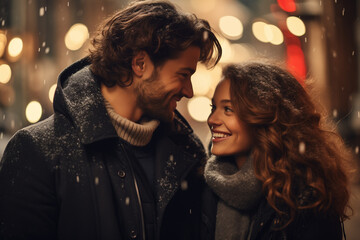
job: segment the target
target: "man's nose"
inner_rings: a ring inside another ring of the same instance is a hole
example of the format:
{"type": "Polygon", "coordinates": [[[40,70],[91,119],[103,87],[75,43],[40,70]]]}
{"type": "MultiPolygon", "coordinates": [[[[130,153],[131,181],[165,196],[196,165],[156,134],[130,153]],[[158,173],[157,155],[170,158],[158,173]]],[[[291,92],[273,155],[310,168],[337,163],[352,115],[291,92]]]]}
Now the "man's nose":
{"type": "Polygon", "coordinates": [[[187,97],[188,98],[192,98],[194,94],[193,91],[192,83],[191,82],[191,78],[188,78],[184,83],[182,91],[183,96],[187,97]]]}

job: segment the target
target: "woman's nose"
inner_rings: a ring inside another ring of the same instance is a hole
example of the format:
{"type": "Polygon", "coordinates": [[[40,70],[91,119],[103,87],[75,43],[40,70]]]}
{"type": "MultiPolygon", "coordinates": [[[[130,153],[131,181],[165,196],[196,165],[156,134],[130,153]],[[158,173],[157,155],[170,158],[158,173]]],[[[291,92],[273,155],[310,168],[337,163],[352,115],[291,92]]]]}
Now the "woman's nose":
{"type": "Polygon", "coordinates": [[[207,122],[211,130],[214,127],[219,126],[221,124],[216,112],[217,111],[212,111],[214,112],[211,112],[207,120],[207,122]]]}

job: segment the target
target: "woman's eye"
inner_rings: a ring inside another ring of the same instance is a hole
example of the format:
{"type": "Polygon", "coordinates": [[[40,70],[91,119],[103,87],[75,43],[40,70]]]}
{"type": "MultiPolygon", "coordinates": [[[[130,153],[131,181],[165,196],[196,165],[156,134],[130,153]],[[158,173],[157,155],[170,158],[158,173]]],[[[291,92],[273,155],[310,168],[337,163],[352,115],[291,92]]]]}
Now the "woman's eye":
{"type": "Polygon", "coordinates": [[[226,113],[227,112],[233,112],[232,108],[228,107],[224,107],[226,113]]]}
{"type": "Polygon", "coordinates": [[[211,112],[215,111],[216,107],[215,105],[211,104],[210,103],[211,111],[211,112]]]}

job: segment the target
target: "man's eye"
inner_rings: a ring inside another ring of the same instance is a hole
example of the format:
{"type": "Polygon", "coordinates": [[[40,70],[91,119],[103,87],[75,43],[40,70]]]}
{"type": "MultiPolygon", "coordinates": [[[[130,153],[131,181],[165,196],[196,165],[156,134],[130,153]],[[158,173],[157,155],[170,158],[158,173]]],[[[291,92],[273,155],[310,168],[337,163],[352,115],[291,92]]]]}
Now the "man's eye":
{"type": "Polygon", "coordinates": [[[187,78],[188,76],[188,74],[186,73],[180,73],[180,76],[184,77],[182,78],[187,78]]]}

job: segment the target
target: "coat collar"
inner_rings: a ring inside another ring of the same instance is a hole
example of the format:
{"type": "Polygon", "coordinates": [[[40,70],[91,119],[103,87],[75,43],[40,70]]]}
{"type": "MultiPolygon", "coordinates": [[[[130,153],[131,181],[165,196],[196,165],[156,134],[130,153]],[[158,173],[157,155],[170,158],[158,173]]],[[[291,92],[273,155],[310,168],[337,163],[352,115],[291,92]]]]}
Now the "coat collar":
{"type": "Polygon", "coordinates": [[[97,82],[95,77],[89,69],[90,61],[86,58],[73,64],[60,74],[58,81],[58,85],[55,93],[54,102],[54,111],[63,114],[70,119],[75,127],[82,143],[85,144],[89,144],[104,139],[117,137],[116,131],[112,125],[104,104],[104,99],[100,91],[100,84],[97,82]]]}

